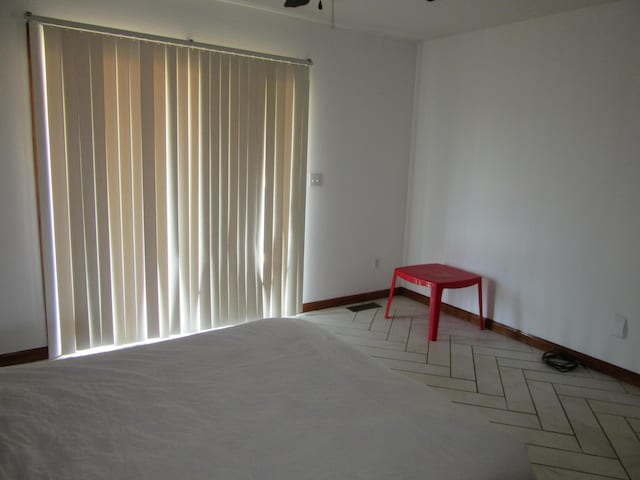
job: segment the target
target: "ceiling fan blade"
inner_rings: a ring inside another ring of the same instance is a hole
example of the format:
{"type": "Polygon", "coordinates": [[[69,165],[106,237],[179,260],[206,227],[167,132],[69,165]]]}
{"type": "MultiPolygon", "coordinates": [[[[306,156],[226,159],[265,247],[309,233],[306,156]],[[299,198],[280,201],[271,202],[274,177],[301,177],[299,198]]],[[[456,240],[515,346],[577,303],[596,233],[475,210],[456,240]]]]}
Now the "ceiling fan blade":
{"type": "Polygon", "coordinates": [[[311,1],[309,0],[286,0],[284,6],[287,7],[297,7],[301,6],[306,5],[311,1]]]}

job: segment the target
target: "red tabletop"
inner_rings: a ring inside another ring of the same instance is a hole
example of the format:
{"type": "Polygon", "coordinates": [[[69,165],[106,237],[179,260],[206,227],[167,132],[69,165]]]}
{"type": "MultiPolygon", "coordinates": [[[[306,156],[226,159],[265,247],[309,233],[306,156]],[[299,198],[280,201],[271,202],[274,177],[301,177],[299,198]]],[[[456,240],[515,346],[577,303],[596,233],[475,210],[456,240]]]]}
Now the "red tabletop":
{"type": "Polygon", "coordinates": [[[419,285],[428,286],[432,283],[436,283],[443,288],[461,288],[477,284],[481,277],[477,274],[444,264],[433,263],[399,267],[395,269],[395,273],[400,277],[406,280],[419,285]]]}

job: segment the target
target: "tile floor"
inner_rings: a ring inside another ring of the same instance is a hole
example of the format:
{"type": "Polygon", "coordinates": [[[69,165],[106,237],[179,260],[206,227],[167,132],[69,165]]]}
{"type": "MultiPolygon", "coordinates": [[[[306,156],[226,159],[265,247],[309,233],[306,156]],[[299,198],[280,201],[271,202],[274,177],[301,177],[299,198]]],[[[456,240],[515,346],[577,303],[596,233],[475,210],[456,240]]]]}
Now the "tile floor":
{"type": "MultiPolygon", "coordinates": [[[[538,480],[565,479],[589,480],[610,479],[640,479],[640,389],[583,367],[573,372],[562,374],[540,361],[542,351],[487,330],[481,332],[477,326],[441,313],[438,342],[426,342],[428,307],[405,297],[395,296],[388,321],[384,319],[384,308],[372,309],[354,313],[343,307],[305,313],[302,317],[319,325],[398,372],[434,388],[452,401],[484,416],[500,428],[518,435],[526,442],[532,467],[538,480]]],[[[384,307],[387,299],[381,299],[376,302],[384,307]]]]}

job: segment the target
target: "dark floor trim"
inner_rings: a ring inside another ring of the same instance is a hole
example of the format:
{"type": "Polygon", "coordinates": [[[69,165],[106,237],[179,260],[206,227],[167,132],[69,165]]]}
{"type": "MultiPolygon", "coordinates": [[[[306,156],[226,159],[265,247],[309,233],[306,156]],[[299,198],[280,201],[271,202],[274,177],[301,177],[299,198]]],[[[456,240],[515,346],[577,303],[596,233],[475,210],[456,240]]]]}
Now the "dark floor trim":
{"type": "MultiPolygon", "coordinates": [[[[585,366],[627,383],[640,387],[640,374],[609,363],[536,336],[530,335],[512,327],[500,323],[490,318],[485,318],[485,328],[545,351],[559,350],[576,358],[585,366]]],[[[466,321],[478,324],[478,315],[442,302],[441,311],[466,321]]],[[[403,287],[395,288],[395,293],[402,295],[427,305],[429,304],[429,297],[403,287]]]]}
{"type": "Polygon", "coordinates": [[[303,304],[303,312],[307,312],[329,308],[330,308],[374,300],[386,297],[389,295],[389,289],[372,292],[329,299],[311,302],[303,304]]]}
{"type": "MultiPolygon", "coordinates": [[[[583,364],[588,367],[630,384],[640,387],[640,374],[609,363],[544,339],[523,332],[514,328],[495,321],[489,318],[485,318],[485,328],[545,351],[554,350],[559,350],[575,357],[583,364]]],[[[306,303],[303,306],[303,312],[307,312],[369,301],[387,297],[389,293],[389,289],[306,303]]],[[[43,360],[48,359],[48,347],[42,347],[28,350],[0,355],[0,367],[43,360]]],[[[478,324],[478,315],[445,303],[441,303],[441,311],[466,321],[478,324]]],[[[395,289],[395,295],[402,295],[427,305],[429,304],[429,297],[404,287],[399,287],[395,289]]]]}
{"type": "Polygon", "coordinates": [[[49,358],[48,351],[48,347],[41,347],[28,350],[3,354],[0,355],[0,367],[45,360],[49,358]]]}

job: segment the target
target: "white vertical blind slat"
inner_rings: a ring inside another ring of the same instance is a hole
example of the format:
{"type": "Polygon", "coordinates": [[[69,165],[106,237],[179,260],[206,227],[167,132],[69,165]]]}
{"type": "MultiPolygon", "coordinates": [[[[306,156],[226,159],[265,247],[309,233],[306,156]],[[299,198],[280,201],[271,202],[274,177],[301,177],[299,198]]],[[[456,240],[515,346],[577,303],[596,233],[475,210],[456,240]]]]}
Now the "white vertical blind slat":
{"type": "Polygon", "coordinates": [[[73,295],[72,289],[63,287],[73,285],[71,266],[70,232],[66,227],[69,223],[67,178],[66,173],[65,124],[65,114],[63,100],[64,88],[62,78],[62,31],[44,29],[45,51],[47,88],[49,141],[50,162],[53,235],[55,262],[54,269],[57,282],[48,289],[56,296],[60,331],[60,346],[59,351],[63,354],[75,351],[76,346],[73,295]]]}
{"type": "Polygon", "coordinates": [[[79,133],[79,151],[82,200],[81,204],[84,232],[84,250],[87,302],[87,324],[82,326],[82,333],[87,335],[87,347],[100,345],[100,307],[98,255],[96,212],[93,123],[93,106],[91,94],[91,54],[90,41],[81,43],[75,37],[71,40],[79,46],[78,57],[76,64],[77,74],[80,79],[89,79],[89,81],[77,81],[77,90],[79,133]]]}
{"type": "Polygon", "coordinates": [[[30,69],[32,81],[34,124],[41,127],[34,130],[34,152],[36,160],[36,180],[38,188],[40,230],[42,239],[41,249],[43,260],[43,271],[44,283],[50,288],[45,291],[45,309],[47,320],[47,334],[49,341],[49,358],[55,358],[61,354],[60,330],[55,268],[55,258],[54,227],[52,215],[52,208],[51,173],[47,98],[46,91],[47,87],[45,65],[44,37],[42,25],[36,24],[29,24],[28,30],[31,60],[32,64],[30,69]]]}
{"type": "Polygon", "coordinates": [[[190,331],[189,317],[191,306],[190,298],[191,286],[189,268],[190,253],[189,190],[189,134],[188,130],[189,114],[189,86],[188,51],[183,48],[177,48],[176,76],[177,80],[177,147],[178,207],[178,241],[179,275],[178,283],[180,292],[180,331],[190,331]]]}
{"type": "Polygon", "coordinates": [[[220,311],[219,312],[218,325],[225,325],[229,317],[229,292],[230,280],[228,270],[228,249],[229,203],[229,184],[228,180],[229,172],[229,124],[228,113],[230,108],[229,103],[229,57],[221,55],[220,70],[219,116],[219,164],[218,181],[219,203],[218,226],[218,250],[217,257],[219,261],[219,278],[218,282],[220,311]]]}
{"type": "Polygon", "coordinates": [[[307,157],[307,138],[309,107],[309,68],[295,68],[296,79],[294,108],[296,113],[296,120],[292,131],[293,141],[295,145],[296,160],[294,169],[297,174],[293,175],[296,194],[291,201],[295,223],[291,230],[296,235],[291,240],[291,255],[297,275],[292,275],[290,279],[296,285],[291,289],[295,291],[295,297],[291,301],[290,309],[285,313],[291,315],[302,310],[304,250],[305,209],[306,195],[307,157]]]}
{"type": "MultiPolygon", "coordinates": [[[[154,146],[155,180],[156,244],[157,263],[158,267],[157,276],[158,314],[157,326],[159,338],[169,336],[170,328],[170,286],[169,251],[169,224],[168,220],[169,210],[168,174],[167,121],[166,91],[167,89],[166,74],[167,60],[166,62],[167,49],[160,45],[153,45],[153,102],[154,146]]],[[[153,337],[153,331],[149,335],[153,337]]]]}
{"type": "Polygon", "coordinates": [[[146,95],[147,88],[142,89],[142,74],[143,62],[141,54],[141,43],[132,48],[130,57],[131,67],[131,80],[130,84],[132,104],[132,197],[134,208],[134,249],[136,284],[136,338],[147,339],[148,326],[147,321],[146,278],[145,241],[145,194],[144,175],[145,177],[143,142],[145,138],[143,134],[143,121],[142,117],[143,99],[146,95]]]}
{"type": "Polygon", "coordinates": [[[219,187],[220,181],[219,177],[220,171],[220,87],[221,55],[217,53],[209,53],[210,61],[210,83],[209,126],[210,151],[209,182],[209,214],[210,218],[209,231],[209,257],[211,261],[210,271],[212,327],[220,324],[221,314],[220,260],[219,251],[220,236],[219,232],[220,218],[220,202],[219,187]]]}
{"type": "Polygon", "coordinates": [[[261,242],[263,258],[262,267],[262,276],[264,316],[274,316],[271,302],[273,253],[273,208],[276,144],[276,110],[277,88],[276,82],[277,76],[276,64],[267,64],[266,81],[265,120],[264,140],[265,146],[264,159],[262,171],[264,185],[263,192],[261,228],[262,232],[261,242]]]}
{"type": "Polygon", "coordinates": [[[167,213],[168,255],[167,259],[169,299],[169,334],[178,334],[180,330],[181,297],[180,278],[180,256],[179,252],[180,236],[178,181],[178,87],[177,69],[178,65],[178,53],[176,47],[167,47],[166,60],[166,142],[167,156],[166,160],[167,192],[167,213]]]}
{"type": "Polygon", "coordinates": [[[143,205],[144,199],[142,143],[142,120],[141,116],[142,92],[140,74],[141,65],[140,56],[140,47],[141,43],[129,40],[129,79],[130,113],[131,117],[130,124],[131,131],[130,135],[131,147],[131,200],[132,210],[133,256],[134,261],[135,309],[132,313],[131,322],[128,328],[134,341],[147,338],[146,306],[145,297],[145,269],[144,246],[144,210],[143,205]]]}
{"type": "Polygon", "coordinates": [[[287,98],[285,89],[287,65],[283,64],[276,64],[276,100],[274,141],[275,145],[274,158],[273,199],[272,197],[273,222],[272,267],[271,265],[272,286],[270,294],[270,306],[275,311],[281,312],[282,300],[283,257],[282,253],[283,245],[283,229],[285,212],[283,206],[283,187],[285,183],[286,170],[285,165],[286,146],[285,115],[287,98]]]}
{"type": "MultiPolygon", "coordinates": [[[[294,111],[294,97],[295,71],[290,64],[285,67],[284,127],[285,137],[283,143],[283,157],[284,162],[282,186],[280,190],[280,195],[283,205],[291,205],[292,197],[292,171],[294,166],[293,155],[293,136],[288,133],[293,131],[294,111]]],[[[293,208],[282,208],[282,220],[280,230],[282,234],[282,244],[280,248],[281,262],[281,287],[280,298],[282,311],[286,314],[291,311],[288,304],[294,284],[291,280],[293,265],[289,254],[291,250],[291,231],[293,208]]]]}
{"type": "Polygon", "coordinates": [[[249,116],[248,153],[248,172],[247,237],[247,314],[252,318],[258,318],[262,316],[263,306],[261,272],[262,248],[260,237],[261,210],[262,206],[262,171],[264,160],[264,133],[265,111],[265,61],[256,61],[250,63],[250,88],[248,93],[250,106],[249,116]]]}
{"type": "Polygon", "coordinates": [[[85,231],[83,213],[82,176],[82,160],[80,146],[80,127],[78,89],[78,81],[80,77],[77,62],[80,56],[80,45],[75,40],[76,32],[66,30],[61,38],[64,51],[62,61],[64,94],[65,130],[65,143],[67,163],[68,203],[70,224],[71,260],[75,328],[75,335],[77,348],[88,348],[90,344],[88,323],[89,317],[87,291],[87,279],[85,249],[85,231]]]}
{"type": "MultiPolygon", "coordinates": [[[[120,170],[118,123],[118,109],[115,101],[105,101],[105,151],[107,180],[109,245],[110,257],[113,316],[112,326],[114,342],[120,344],[126,342],[125,327],[125,310],[124,271],[122,245],[122,217],[119,168],[120,170]]],[[[117,45],[115,39],[107,37],[102,41],[103,53],[103,72],[105,99],[116,99],[118,94],[117,83],[117,45]]]]}
{"type": "Polygon", "coordinates": [[[116,56],[117,80],[118,134],[119,145],[118,160],[120,187],[120,209],[121,213],[123,270],[124,298],[124,321],[123,342],[133,342],[136,338],[136,291],[134,225],[133,217],[134,213],[134,205],[132,195],[133,186],[132,163],[132,141],[130,81],[130,42],[125,39],[116,39],[117,52],[116,56]]]}
{"type": "Polygon", "coordinates": [[[227,210],[228,214],[227,227],[227,260],[228,282],[228,317],[229,323],[236,323],[239,314],[238,305],[238,286],[240,278],[238,267],[238,201],[240,190],[238,172],[238,141],[239,131],[238,119],[239,97],[239,67],[240,59],[236,56],[229,56],[229,101],[228,126],[229,132],[227,164],[228,168],[228,203],[227,210]]]}
{"type": "Polygon", "coordinates": [[[200,266],[199,251],[199,232],[200,228],[198,207],[199,197],[199,135],[200,123],[199,58],[200,52],[196,50],[187,50],[188,72],[188,151],[188,180],[189,190],[188,195],[189,249],[188,271],[189,275],[189,313],[188,317],[189,331],[197,331],[198,315],[197,307],[200,290],[199,281],[199,270],[200,266]]]}
{"type": "Polygon", "coordinates": [[[200,71],[199,82],[200,102],[198,135],[199,147],[198,157],[199,167],[198,181],[199,185],[199,193],[197,210],[198,214],[199,231],[198,254],[199,261],[198,270],[198,283],[200,292],[198,306],[199,317],[198,322],[198,329],[212,328],[211,309],[211,258],[209,254],[210,232],[210,151],[211,147],[210,126],[210,94],[211,90],[210,73],[210,55],[206,52],[201,52],[200,59],[200,71]]]}
{"type": "Polygon", "coordinates": [[[142,194],[142,210],[143,242],[144,300],[146,307],[146,327],[144,337],[157,338],[160,334],[160,324],[158,296],[158,271],[156,209],[156,139],[155,102],[154,45],[142,43],[140,47],[140,84],[146,86],[141,91],[141,100],[142,194]]]}
{"type": "Polygon", "coordinates": [[[238,248],[237,263],[237,299],[239,312],[245,312],[246,319],[251,319],[247,307],[247,288],[248,278],[247,265],[251,260],[248,255],[247,217],[248,185],[248,138],[249,130],[248,126],[249,96],[248,88],[249,62],[247,58],[239,57],[238,76],[238,122],[237,159],[238,171],[237,242],[238,248]]]}
{"type": "Polygon", "coordinates": [[[98,249],[99,286],[100,310],[98,321],[100,332],[92,332],[97,342],[93,346],[113,343],[114,339],[113,330],[113,304],[111,282],[112,276],[110,258],[109,235],[109,207],[108,187],[106,123],[105,90],[103,60],[105,53],[103,46],[103,38],[94,35],[91,39],[91,87],[92,121],[95,162],[95,184],[96,222],[98,249]]]}

